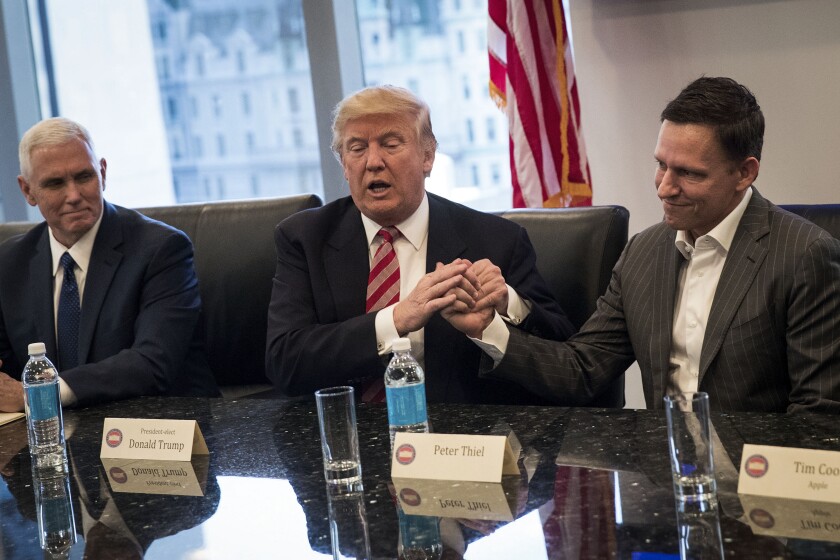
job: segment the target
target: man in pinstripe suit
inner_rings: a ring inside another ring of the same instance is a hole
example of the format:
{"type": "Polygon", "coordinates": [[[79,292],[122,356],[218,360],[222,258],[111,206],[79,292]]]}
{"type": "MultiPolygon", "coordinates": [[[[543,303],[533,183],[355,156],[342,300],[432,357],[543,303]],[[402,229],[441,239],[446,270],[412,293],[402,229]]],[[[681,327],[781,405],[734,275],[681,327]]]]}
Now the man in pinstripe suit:
{"type": "Polygon", "coordinates": [[[664,221],[631,238],[614,270],[610,286],[597,303],[597,309],[578,334],[565,343],[553,342],[511,330],[505,356],[493,370],[486,359],[483,376],[514,381],[540,394],[550,395],[559,404],[585,404],[635,361],[639,361],[647,407],[662,408],[662,395],[702,390],[708,392],[714,409],[733,411],[803,411],[840,412],[840,242],[810,222],[781,210],[764,198],[751,186],[758,175],[765,119],[751,92],[729,78],[703,78],[693,81],[665,108],[655,154],[655,184],[664,209],[664,221]]]}

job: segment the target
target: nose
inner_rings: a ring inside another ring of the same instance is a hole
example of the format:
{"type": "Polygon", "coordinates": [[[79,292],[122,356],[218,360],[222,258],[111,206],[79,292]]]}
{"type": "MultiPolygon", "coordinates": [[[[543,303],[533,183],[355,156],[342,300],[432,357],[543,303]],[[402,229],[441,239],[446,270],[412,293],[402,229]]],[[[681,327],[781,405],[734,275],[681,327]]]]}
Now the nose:
{"type": "Polygon", "coordinates": [[[369,170],[377,170],[384,167],[384,163],[382,149],[377,143],[372,143],[368,146],[367,155],[366,168],[369,170]]]}
{"type": "Polygon", "coordinates": [[[72,203],[77,201],[81,199],[80,190],[79,186],[73,179],[67,182],[65,189],[65,200],[72,203]]]}
{"type": "Polygon", "coordinates": [[[655,181],[657,189],[657,194],[660,199],[664,199],[672,197],[678,194],[679,190],[674,180],[673,172],[669,169],[664,171],[660,169],[656,173],[655,181]]]}

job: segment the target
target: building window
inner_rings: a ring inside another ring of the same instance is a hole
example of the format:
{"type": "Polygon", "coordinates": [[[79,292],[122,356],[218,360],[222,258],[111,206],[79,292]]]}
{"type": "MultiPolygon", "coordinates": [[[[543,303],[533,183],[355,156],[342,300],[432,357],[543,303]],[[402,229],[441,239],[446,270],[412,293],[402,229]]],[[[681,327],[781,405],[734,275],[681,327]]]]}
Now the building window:
{"type": "Polygon", "coordinates": [[[470,88],[469,79],[465,74],[462,78],[462,86],[463,96],[465,100],[469,100],[471,92],[470,88]]]}
{"type": "Polygon", "coordinates": [[[293,143],[296,148],[302,148],[304,143],[303,140],[303,136],[302,131],[298,128],[294,128],[292,132],[293,132],[293,143]]]}
{"type": "Polygon", "coordinates": [[[205,63],[203,54],[199,54],[195,56],[195,65],[196,75],[200,77],[204,76],[205,70],[205,63]]]}
{"type": "Polygon", "coordinates": [[[463,30],[459,30],[456,35],[457,39],[457,44],[458,52],[462,54],[465,52],[465,38],[463,30]]]}
{"type": "Polygon", "coordinates": [[[259,177],[255,174],[251,174],[250,179],[251,192],[251,196],[255,197],[259,197],[259,177]]]}
{"type": "Polygon", "coordinates": [[[298,93],[295,88],[290,88],[288,91],[288,96],[289,108],[292,113],[299,113],[299,104],[298,93]]]}
{"type": "Polygon", "coordinates": [[[467,140],[470,144],[474,143],[474,130],[473,123],[472,119],[466,119],[466,130],[467,140]]]}
{"type": "Polygon", "coordinates": [[[177,101],[174,97],[170,96],[167,99],[167,110],[168,118],[172,121],[177,120],[178,116],[178,110],[177,101]]]}
{"type": "Polygon", "coordinates": [[[246,92],[241,93],[241,98],[242,110],[243,114],[247,116],[251,114],[251,104],[250,95],[246,92]]]}
{"type": "Polygon", "coordinates": [[[212,99],[213,109],[213,113],[216,118],[222,118],[222,101],[219,95],[213,95],[212,99]]]}
{"type": "Polygon", "coordinates": [[[495,163],[491,165],[491,175],[492,181],[494,185],[499,185],[501,180],[501,173],[500,169],[499,164],[495,163]]]}
{"type": "Polygon", "coordinates": [[[246,73],[246,63],[245,54],[240,50],[236,52],[236,59],[237,69],[240,74],[246,73]]]}
{"type": "Polygon", "coordinates": [[[217,153],[219,157],[224,157],[226,154],[226,146],[225,137],[220,134],[216,136],[217,149],[217,153]]]}
{"type": "Polygon", "coordinates": [[[181,143],[177,137],[172,137],[172,160],[180,160],[182,156],[181,143]]]}
{"type": "Polygon", "coordinates": [[[496,140],[496,120],[492,117],[488,117],[486,122],[487,128],[487,135],[488,141],[492,143],[496,140]]]}
{"type": "Polygon", "coordinates": [[[217,176],[216,183],[217,190],[216,197],[218,199],[222,199],[226,198],[225,193],[225,181],[223,176],[217,176]]]}
{"type": "Polygon", "coordinates": [[[246,149],[249,154],[253,154],[255,150],[255,137],[254,133],[250,131],[246,133],[246,149]]]}
{"type": "Polygon", "coordinates": [[[197,136],[193,137],[193,142],[194,156],[197,158],[201,158],[203,155],[203,147],[201,137],[197,136]]]}
{"type": "Polygon", "coordinates": [[[479,169],[477,165],[472,163],[471,167],[472,183],[473,186],[479,186],[480,182],[479,169]]]}
{"type": "Polygon", "coordinates": [[[190,98],[190,102],[191,112],[193,118],[196,119],[199,117],[199,109],[198,102],[197,98],[193,96],[193,97],[190,98]]]}

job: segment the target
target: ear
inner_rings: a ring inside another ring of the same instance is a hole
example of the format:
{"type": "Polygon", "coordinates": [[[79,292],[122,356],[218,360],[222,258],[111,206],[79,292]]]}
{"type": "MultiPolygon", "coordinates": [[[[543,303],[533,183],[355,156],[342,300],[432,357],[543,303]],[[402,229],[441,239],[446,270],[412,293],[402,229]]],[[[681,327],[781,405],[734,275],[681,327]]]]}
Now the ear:
{"type": "Polygon", "coordinates": [[[755,157],[750,156],[743,160],[738,167],[738,172],[740,177],[738,186],[738,190],[742,191],[753,184],[758,175],[760,163],[755,157]]]}
{"type": "Polygon", "coordinates": [[[20,189],[26,200],[29,205],[33,206],[37,206],[37,202],[31,192],[31,186],[21,174],[17,179],[20,189]]]}
{"type": "Polygon", "coordinates": [[[424,156],[423,169],[425,177],[429,177],[432,169],[435,157],[435,153],[434,149],[424,149],[424,156]]]}
{"type": "Polygon", "coordinates": [[[106,186],[106,175],[107,163],[105,158],[100,158],[100,170],[102,190],[104,191],[106,186]]]}

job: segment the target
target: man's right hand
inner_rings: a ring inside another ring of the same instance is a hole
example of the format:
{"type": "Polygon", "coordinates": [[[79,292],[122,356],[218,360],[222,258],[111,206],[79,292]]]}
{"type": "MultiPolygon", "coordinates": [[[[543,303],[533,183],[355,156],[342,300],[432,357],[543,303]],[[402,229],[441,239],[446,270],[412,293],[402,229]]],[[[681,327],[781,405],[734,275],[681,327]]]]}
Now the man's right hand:
{"type": "Polygon", "coordinates": [[[394,324],[400,336],[405,336],[424,327],[434,314],[458,301],[459,308],[466,309],[473,306],[481,288],[475,274],[468,272],[471,262],[461,259],[457,259],[446,266],[439,263],[434,271],[424,275],[409,295],[398,303],[393,311],[394,324]]]}
{"type": "Polygon", "coordinates": [[[21,382],[14,379],[0,371],[0,411],[5,412],[22,412],[24,408],[23,388],[21,382]]]}

